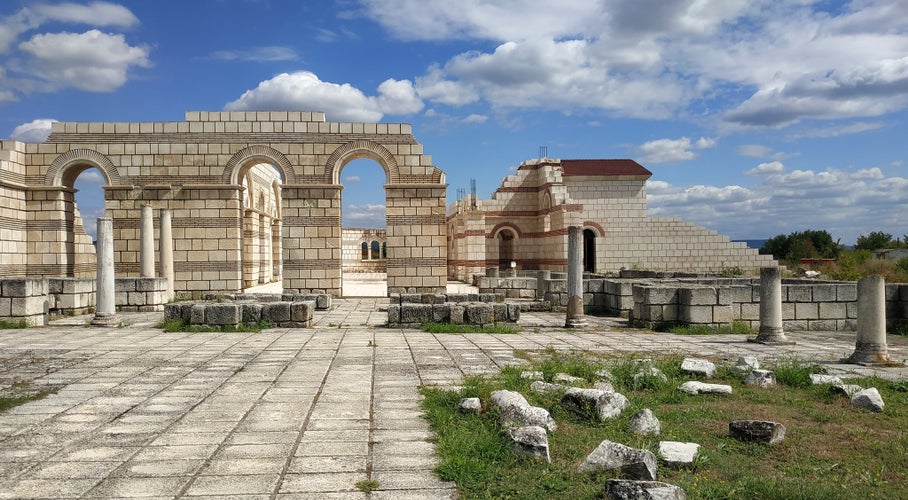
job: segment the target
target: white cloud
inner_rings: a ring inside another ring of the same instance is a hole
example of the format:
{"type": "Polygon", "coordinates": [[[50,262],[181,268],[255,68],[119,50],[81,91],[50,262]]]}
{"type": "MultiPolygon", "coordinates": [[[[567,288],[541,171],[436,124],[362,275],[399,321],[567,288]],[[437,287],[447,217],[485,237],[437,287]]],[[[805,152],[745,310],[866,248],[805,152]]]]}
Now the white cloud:
{"type": "Polygon", "coordinates": [[[360,177],[355,175],[350,175],[352,176],[347,176],[342,179],[346,182],[360,182],[361,178],[360,177]]]}
{"type": "Polygon", "coordinates": [[[35,35],[28,41],[20,43],[19,48],[33,57],[29,64],[30,71],[52,84],[63,86],[72,86],[81,90],[96,92],[111,92],[126,83],[128,71],[134,67],[150,67],[149,50],[146,46],[129,46],[123,35],[103,33],[97,30],[91,30],[82,34],[64,33],[35,35]]]}
{"type": "Polygon", "coordinates": [[[226,50],[213,52],[210,56],[213,59],[225,61],[240,61],[263,62],[290,61],[294,61],[298,59],[298,55],[293,48],[281,46],[265,46],[239,50],[226,50]]]}
{"type": "Polygon", "coordinates": [[[847,124],[821,128],[814,128],[798,133],[793,134],[792,137],[797,138],[805,137],[812,138],[826,138],[861,133],[878,129],[883,127],[883,123],[879,122],[866,122],[861,121],[847,124]]]}
{"type": "Polygon", "coordinates": [[[484,123],[488,120],[487,116],[479,114],[471,114],[463,119],[464,123],[474,123],[478,124],[480,123],[484,123]]]}
{"type": "Polygon", "coordinates": [[[645,163],[666,163],[682,161],[694,159],[697,155],[694,149],[703,149],[715,147],[716,143],[714,139],[702,137],[693,144],[688,136],[677,139],[660,139],[647,142],[637,148],[638,158],[645,163]]]}
{"type": "Polygon", "coordinates": [[[889,163],[889,166],[895,168],[897,168],[903,166],[903,161],[897,160],[898,161],[893,161],[889,163]]]}
{"type": "Polygon", "coordinates": [[[750,144],[748,145],[741,145],[736,148],[739,155],[748,157],[759,158],[765,158],[770,157],[773,151],[771,148],[761,145],[750,144]]]}
{"type": "Polygon", "coordinates": [[[127,28],[136,25],[139,21],[131,11],[123,6],[106,2],[93,2],[87,5],[66,2],[58,4],[34,3],[4,18],[0,18],[0,54],[7,52],[21,34],[37,28],[50,21],[65,23],[80,24],[102,27],[109,26],[127,28]]]}
{"type": "Polygon", "coordinates": [[[901,177],[886,177],[879,168],[860,169],[855,171],[832,169],[822,171],[804,170],[787,171],[779,161],[761,165],[750,171],[748,175],[759,175],[762,180],[759,184],[751,187],[731,186],[675,186],[663,181],[651,181],[647,183],[649,214],[655,216],[676,216],[739,238],[767,237],[807,229],[824,229],[847,243],[853,243],[858,235],[877,230],[900,234],[904,227],[904,214],[908,208],[908,199],[903,194],[908,191],[908,179],[901,177]]]}
{"type": "Polygon", "coordinates": [[[461,82],[446,79],[441,69],[437,65],[430,67],[426,75],[416,78],[416,86],[418,94],[421,98],[444,104],[457,106],[471,103],[479,100],[479,93],[469,85],[461,82]]]}
{"type": "Polygon", "coordinates": [[[386,224],[386,213],[384,204],[370,204],[360,205],[350,204],[344,210],[343,217],[345,222],[345,226],[360,227],[384,227],[386,224]]]}
{"type": "Polygon", "coordinates": [[[328,120],[335,121],[364,122],[379,122],[385,113],[394,114],[408,114],[415,113],[422,109],[424,103],[417,97],[411,81],[389,79],[379,85],[378,96],[369,97],[352,85],[323,82],[313,73],[306,70],[293,73],[283,73],[261,83],[254,89],[246,91],[239,98],[225,105],[226,110],[301,110],[324,111],[328,120]]]}
{"type": "Polygon", "coordinates": [[[40,143],[47,139],[51,132],[51,124],[58,121],[54,119],[37,119],[30,122],[19,125],[11,133],[10,138],[16,140],[29,143],[40,143]]]}

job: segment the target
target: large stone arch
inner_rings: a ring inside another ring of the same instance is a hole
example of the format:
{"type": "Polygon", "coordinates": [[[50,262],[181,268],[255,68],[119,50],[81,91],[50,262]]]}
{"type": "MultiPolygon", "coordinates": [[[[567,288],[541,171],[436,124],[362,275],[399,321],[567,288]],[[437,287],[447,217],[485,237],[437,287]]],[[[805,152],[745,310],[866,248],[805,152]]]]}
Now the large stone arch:
{"type": "Polygon", "coordinates": [[[385,172],[388,184],[396,184],[400,182],[399,166],[393,154],[380,144],[365,140],[360,140],[344,144],[336,149],[329,157],[325,166],[326,175],[325,182],[336,185],[340,184],[340,172],[346,164],[355,159],[367,158],[376,161],[385,172]]]}
{"type": "Polygon", "coordinates": [[[225,166],[222,178],[225,183],[232,185],[237,185],[242,183],[240,176],[244,167],[252,163],[267,163],[273,165],[280,170],[283,177],[283,184],[296,184],[296,173],[290,161],[286,158],[284,154],[273,148],[262,145],[254,145],[242,149],[236,153],[230,158],[225,166]]]}
{"type": "Polygon", "coordinates": [[[96,167],[105,178],[108,185],[115,186],[122,184],[118,170],[108,157],[94,150],[88,149],[74,149],[58,156],[51,164],[45,176],[45,186],[65,187],[65,181],[69,176],[69,172],[72,167],[83,167],[79,172],[87,168],[96,167]]]}

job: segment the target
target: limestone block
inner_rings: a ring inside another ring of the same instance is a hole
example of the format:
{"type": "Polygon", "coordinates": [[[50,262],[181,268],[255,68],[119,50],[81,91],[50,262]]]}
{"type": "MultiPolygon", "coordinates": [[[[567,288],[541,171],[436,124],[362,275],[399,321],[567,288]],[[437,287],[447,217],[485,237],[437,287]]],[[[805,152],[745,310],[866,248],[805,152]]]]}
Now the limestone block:
{"type": "Polygon", "coordinates": [[[388,307],[388,321],[389,325],[394,325],[400,323],[400,314],[401,308],[400,304],[392,302],[388,307]]]}
{"type": "Polygon", "coordinates": [[[819,313],[818,304],[814,303],[795,303],[795,320],[810,320],[819,318],[819,313]]]}
{"type": "Polygon", "coordinates": [[[146,292],[127,292],[127,305],[134,306],[142,306],[146,305],[146,292]]]}
{"type": "Polygon", "coordinates": [[[686,500],[686,495],[683,489],[675,485],[658,481],[622,480],[624,479],[608,479],[605,485],[605,498],[612,500],[638,500],[642,499],[677,500],[686,500]]]}
{"type": "Polygon", "coordinates": [[[680,313],[679,316],[681,322],[693,324],[709,324],[714,322],[713,317],[713,306],[703,305],[690,306],[679,306],[680,313]]]}
{"type": "Polygon", "coordinates": [[[657,472],[657,461],[654,454],[646,450],[631,448],[621,444],[605,440],[583,460],[577,471],[582,472],[592,472],[618,469],[627,477],[635,479],[655,480],[657,472]]]}
{"type": "Polygon", "coordinates": [[[839,385],[843,384],[842,380],[837,376],[821,374],[810,374],[811,383],[814,385],[839,385]]]}
{"type": "Polygon", "coordinates": [[[715,364],[706,359],[696,358],[684,358],[681,365],[681,370],[685,372],[710,377],[715,374],[716,368],[715,364]]]}
{"type": "Polygon", "coordinates": [[[504,298],[501,294],[493,293],[480,293],[478,298],[480,302],[486,303],[503,302],[504,298]]]}
{"type": "Polygon", "coordinates": [[[433,305],[432,310],[433,316],[432,321],[442,323],[446,323],[450,321],[451,309],[451,304],[438,303],[433,305]]]}
{"type": "Polygon", "coordinates": [[[823,285],[819,284],[817,285],[813,285],[812,298],[813,302],[823,303],[824,302],[836,302],[836,285],[823,285]]]}
{"type": "Polygon", "coordinates": [[[136,291],[136,278],[117,278],[115,281],[115,292],[132,292],[136,291]]]}
{"type": "Polygon", "coordinates": [[[47,295],[48,291],[47,281],[41,278],[22,278],[18,279],[11,279],[3,280],[2,287],[3,296],[13,298],[30,297],[38,295],[47,295]]]}
{"type": "Polygon", "coordinates": [[[458,406],[458,410],[464,413],[470,413],[479,414],[482,409],[480,398],[476,397],[472,397],[470,398],[463,398],[459,401],[458,406]]]}
{"type": "Polygon", "coordinates": [[[389,296],[389,303],[392,305],[397,305],[401,304],[401,295],[398,293],[390,293],[389,296]]]}
{"type": "Polygon", "coordinates": [[[211,325],[239,325],[242,315],[241,306],[237,304],[227,303],[219,304],[207,304],[205,314],[205,323],[211,325]]]}
{"type": "Polygon", "coordinates": [[[730,324],[736,319],[732,305],[718,305],[713,307],[713,323],[722,324],[730,324]]]}
{"type": "Polygon", "coordinates": [[[205,324],[206,318],[205,316],[206,312],[206,304],[198,304],[196,303],[191,306],[189,323],[194,325],[198,325],[205,324]]]}
{"type": "Polygon", "coordinates": [[[740,440],[764,442],[769,444],[773,444],[782,441],[784,438],[786,430],[785,426],[779,423],[768,421],[742,420],[737,420],[729,423],[729,436],[740,440]]]}
{"type": "Polygon", "coordinates": [[[547,383],[541,380],[537,380],[530,384],[530,388],[533,392],[542,393],[559,393],[563,392],[569,388],[565,386],[560,384],[547,383]]]}
{"type": "Polygon", "coordinates": [[[835,285],[836,289],[836,300],[839,302],[853,302],[857,300],[857,287],[856,283],[851,283],[847,284],[839,284],[835,285]]]}
{"type": "Polygon", "coordinates": [[[812,302],[812,286],[808,285],[788,285],[783,287],[783,291],[787,291],[787,301],[792,302],[812,302]]]}
{"type": "Polygon", "coordinates": [[[0,317],[11,317],[11,308],[12,298],[0,297],[0,317]]]}
{"type": "Polygon", "coordinates": [[[688,381],[679,386],[679,390],[688,394],[696,395],[701,394],[732,394],[732,386],[721,384],[709,384],[696,381],[688,381]]]}
{"type": "Polygon", "coordinates": [[[490,394],[490,402],[502,410],[510,406],[529,406],[528,402],[519,392],[504,390],[500,390],[494,391],[490,394]]]}
{"type": "Polygon", "coordinates": [[[20,317],[40,315],[45,314],[48,309],[48,302],[46,296],[32,296],[30,297],[12,297],[10,305],[10,316],[15,317],[20,317]]]}
{"type": "Polygon", "coordinates": [[[659,456],[671,467],[679,468],[685,466],[692,466],[696,461],[699,451],[700,445],[696,443],[692,443],[669,441],[660,441],[658,449],[659,456]]]}
{"type": "Polygon", "coordinates": [[[465,320],[465,312],[466,310],[465,306],[458,304],[452,304],[450,312],[450,322],[453,324],[463,324],[465,320]]]}
{"type": "Polygon", "coordinates": [[[502,408],[500,418],[503,426],[509,428],[528,426],[538,426],[551,431],[557,430],[557,424],[548,411],[544,408],[527,405],[522,406],[516,405],[510,405],[502,408]]]}
{"type": "Polygon", "coordinates": [[[551,463],[546,429],[540,426],[525,426],[523,427],[509,429],[508,434],[510,438],[515,444],[515,450],[518,454],[538,459],[551,463]]]}
{"type": "Polygon", "coordinates": [[[515,323],[519,321],[520,317],[521,309],[519,304],[507,304],[507,311],[508,321],[515,323]]]}
{"type": "Polygon", "coordinates": [[[653,286],[651,287],[642,287],[643,294],[642,297],[642,302],[655,305],[670,304],[674,304],[678,303],[678,288],[666,286],[653,286]]]}
{"type": "Polygon", "coordinates": [[[315,301],[303,301],[299,302],[291,302],[291,322],[308,323],[312,321],[315,308],[315,301]]]}
{"type": "Polygon", "coordinates": [[[422,295],[414,293],[405,293],[400,295],[401,304],[410,303],[422,303],[422,295]]]}
{"type": "Polygon", "coordinates": [[[263,303],[262,308],[261,317],[262,321],[268,322],[273,324],[277,324],[290,321],[291,319],[291,303],[287,302],[263,303]]]}
{"type": "Polygon", "coordinates": [[[769,370],[754,369],[744,378],[744,385],[763,388],[768,388],[776,386],[776,381],[774,373],[769,370]]]}
{"type": "Polygon", "coordinates": [[[491,304],[481,303],[476,304],[469,304],[466,308],[466,323],[473,325],[491,325],[494,321],[494,312],[491,304]]]}
{"type": "Polygon", "coordinates": [[[660,423],[649,407],[638,412],[631,417],[629,421],[629,425],[632,431],[637,434],[659,436],[661,428],[660,423]]]}
{"type": "Polygon", "coordinates": [[[852,405],[856,407],[870,410],[876,412],[882,412],[884,408],[884,401],[876,388],[871,387],[857,392],[852,395],[851,400],[852,405]]]}
{"type": "Polygon", "coordinates": [[[413,303],[402,303],[401,308],[401,323],[408,324],[417,324],[430,321],[433,315],[433,307],[431,304],[413,303]]]}

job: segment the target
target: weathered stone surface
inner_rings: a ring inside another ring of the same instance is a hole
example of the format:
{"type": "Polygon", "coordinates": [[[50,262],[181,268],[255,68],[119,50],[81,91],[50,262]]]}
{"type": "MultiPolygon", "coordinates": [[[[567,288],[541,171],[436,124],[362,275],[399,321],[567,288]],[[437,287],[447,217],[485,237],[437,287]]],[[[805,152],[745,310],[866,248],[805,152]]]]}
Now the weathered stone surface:
{"type": "Polygon", "coordinates": [[[649,379],[655,379],[663,382],[667,382],[668,378],[662,371],[655,367],[647,366],[634,374],[633,379],[635,384],[640,384],[649,379]]]}
{"type": "Polygon", "coordinates": [[[401,308],[401,323],[406,324],[417,324],[429,321],[432,319],[432,304],[412,303],[402,303],[401,308]]]}
{"type": "Polygon", "coordinates": [[[650,409],[646,408],[638,412],[631,417],[629,421],[629,425],[632,431],[638,434],[657,436],[660,434],[661,428],[659,420],[658,420],[650,409]]]}
{"type": "Polygon", "coordinates": [[[562,405],[571,410],[580,414],[585,414],[591,412],[596,409],[600,399],[605,393],[603,390],[580,388],[573,387],[566,390],[561,400],[562,405]]]}
{"type": "Polygon", "coordinates": [[[860,386],[855,384],[836,384],[830,386],[830,391],[835,394],[840,394],[850,398],[848,399],[852,398],[854,394],[864,389],[860,386]]]}
{"type": "Polygon", "coordinates": [[[262,320],[268,322],[277,324],[290,321],[291,315],[290,302],[275,302],[262,304],[262,320]]]}
{"type": "Polygon", "coordinates": [[[539,426],[551,431],[557,430],[557,424],[545,408],[526,405],[522,406],[511,405],[506,407],[501,410],[501,419],[502,425],[509,428],[527,426],[539,426]]]}
{"type": "Polygon", "coordinates": [[[530,389],[535,392],[540,393],[556,393],[566,391],[568,387],[558,384],[547,383],[540,380],[536,380],[530,385],[530,389]]]}
{"type": "Polygon", "coordinates": [[[508,434],[511,439],[515,444],[515,451],[520,454],[543,460],[547,462],[551,462],[547,437],[547,433],[545,428],[532,425],[509,429],[508,434]]]}
{"type": "Polygon", "coordinates": [[[477,325],[490,325],[494,323],[494,315],[493,308],[491,303],[478,303],[474,304],[469,304],[466,308],[466,313],[465,318],[468,324],[477,325]]]}
{"type": "Polygon", "coordinates": [[[876,412],[882,412],[884,408],[884,401],[876,388],[871,387],[857,392],[852,395],[851,400],[852,405],[856,407],[870,410],[876,412]]]}
{"type": "Polygon", "coordinates": [[[450,322],[453,324],[463,324],[465,319],[465,306],[457,304],[452,304],[450,310],[450,322]]]}
{"type": "Polygon", "coordinates": [[[205,319],[205,323],[211,325],[236,325],[240,323],[241,317],[241,307],[237,304],[210,304],[206,305],[205,319]]]}
{"type": "Polygon", "coordinates": [[[544,377],[542,371],[524,371],[519,374],[522,379],[527,379],[539,381],[543,380],[544,377]]]}
{"type": "Polygon", "coordinates": [[[401,307],[399,304],[393,304],[388,306],[388,321],[389,325],[394,325],[400,323],[400,319],[401,307]]]}
{"type": "Polygon", "coordinates": [[[618,416],[629,404],[628,399],[623,395],[616,392],[604,393],[604,395],[599,398],[596,409],[598,415],[601,420],[606,420],[618,416]]]}
{"type": "Polygon", "coordinates": [[[771,444],[778,442],[784,439],[786,428],[780,423],[769,421],[741,420],[737,420],[729,423],[729,436],[738,439],[746,441],[754,441],[763,442],[771,444]]]}
{"type": "Polygon", "coordinates": [[[529,406],[528,402],[523,395],[517,392],[505,390],[499,390],[491,393],[490,397],[491,403],[501,409],[511,406],[529,406]]]}
{"type": "Polygon", "coordinates": [[[675,485],[657,481],[643,481],[612,479],[606,480],[605,491],[605,498],[609,500],[686,500],[686,495],[682,488],[675,485]]]}
{"type": "Polygon", "coordinates": [[[774,387],[776,384],[775,374],[769,370],[758,370],[752,370],[745,378],[744,385],[765,388],[774,387]]]}
{"type": "Polygon", "coordinates": [[[312,321],[315,307],[315,301],[303,301],[299,302],[291,302],[291,322],[308,323],[312,321]]]}
{"type": "Polygon", "coordinates": [[[458,410],[465,413],[473,413],[477,414],[480,413],[482,408],[480,398],[476,397],[470,398],[462,398],[458,405],[458,410]]]}
{"type": "Polygon", "coordinates": [[[597,370],[596,375],[600,380],[604,380],[611,381],[613,380],[613,376],[609,370],[602,368],[604,369],[597,370]]]}
{"type": "Polygon", "coordinates": [[[552,380],[556,383],[571,384],[577,384],[585,382],[584,378],[572,376],[568,374],[562,373],[558,373],[554,375],[552,380]]]}
{"type": "Polygon", "coordinates": [[[810,374],[811,381],[813,385],[824,385],[829,384],[834,385],[838,385],[843,383],[839,377],[830,375],[820,374],[810,374]]]}
{"type": "Polygon", "coordinates": [[[708,377],[710,377],[715,374],[716,368],[715,364],[708,360],[699,358],[686,358],[682,361],[681,370],[688,373],[702,375],[708,377]]]}
{"type": "Polygon", "coordinates": [[[760,364],[757,358],[753,356],[743,356],[738,358],[735,365],[735,369],[739,372],[744,373],[748,373],[753,370],[760,368],[760,364]]]}
{"type": "Polygon", "coordinates": [[[577,470],[581,472],[588,472],[620,469],[623,476],[633,479],[655,480],[657,473],[657,461],[654,455],[646,450],[632,448],[612,441],[604,440],[584,460],[577,470]]]}
{"type": "Polygon", "coordinates": [[[671,441],[660,441],[658,451],[660,457],[671,467],[680,467],[693,465],[697,458],[699,451],[700,445],[696,443],[692,443],[671,441]]]}
{"type": "Polygon", "coordinates": [[[261,320],[262,308],[262,304],[252,303],[245,303],[241,305],[242,309],[242,322],[246,324],[252,324],[257,323],[261,320]]]}
{"type": "Polygon", "coordinates": [[[694,395],[701,394],[731,394],[732,390],[731,386],[722,384],[711,384],[694,381],[690,381],[682,384],[678,389],[683,392],[694,395]]]}
{"type": "Polygon", "coordinates": [[[607,380],[600,380],[595,382],[593,388],[605,392],[616,392],[611,382],[607,380]]]}

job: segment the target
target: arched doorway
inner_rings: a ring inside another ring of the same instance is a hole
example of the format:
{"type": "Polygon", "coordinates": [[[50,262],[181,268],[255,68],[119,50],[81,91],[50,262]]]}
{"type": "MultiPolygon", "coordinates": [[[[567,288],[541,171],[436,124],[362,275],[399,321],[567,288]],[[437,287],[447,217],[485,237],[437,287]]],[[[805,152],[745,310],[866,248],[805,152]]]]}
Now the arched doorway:
{"type": "Polygon", "coordinates": [[[282,277],[281,196],[282,175],[278,168],[271,164],[259,161],[251,161],[240,173],[243,187],[242,204],[243,239],[242,250],[242,282],[245,291],[279,293],[283,290],[282,277]]]}
{"type": "Polygon", "coordinates": [[[502,229],[498,234],[498,265],[500,270],[506,270],[511,268],[511,262],[516,261],[515,254],[515,244],[516,234],[510,229],[502,229]]]}
{"type": "Polygon", "coordinates": [[[371,158],[355,158],[343,165],[337,179],[344,188],[341,192],[342,250],[342,295],[349,297],[387,297],[387,255],[383,250],[386,240],[386,194],[383,187],[387,182],[387,175],[381,165],[371,158]]]}
{"type": "Polygon", "coordinates": [[[590,229],[583,229],[583,266],[584,272],[595,273],[596,265],[595,267],[596,259],[596,233],[590,229]]]}

